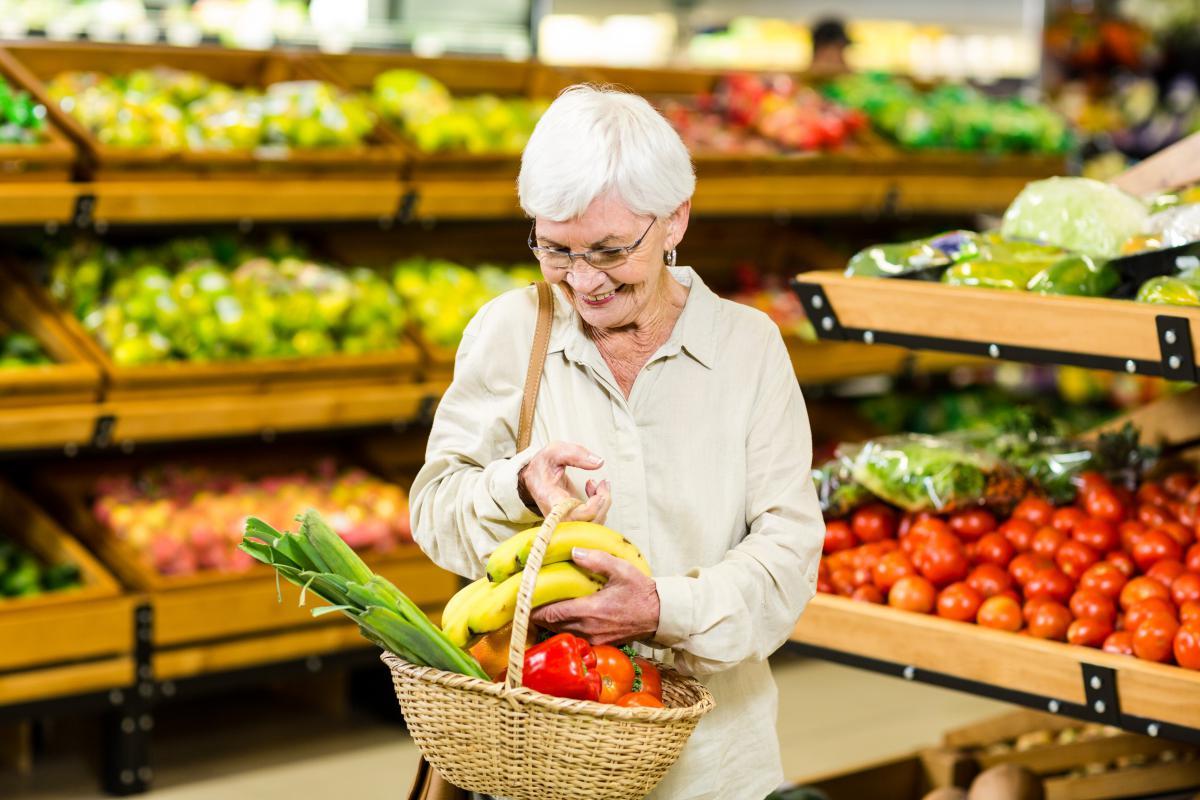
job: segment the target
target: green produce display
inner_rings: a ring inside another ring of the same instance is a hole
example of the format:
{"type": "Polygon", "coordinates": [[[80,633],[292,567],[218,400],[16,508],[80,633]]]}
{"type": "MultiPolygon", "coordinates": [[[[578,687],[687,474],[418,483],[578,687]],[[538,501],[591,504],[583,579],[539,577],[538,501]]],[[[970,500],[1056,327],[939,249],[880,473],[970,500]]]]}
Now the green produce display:
{"type": "Polygon", "coordinates": [[[26,597],[48,592],[67,590],[81,585],[80,571],[76,565],[67,563],[45,565],[33,554],[10,539],[0,537],[0,598],[26,597]]]}
{"type": "Polygon", "coordinates": [[[503,98],[489,94],[460,98],[453,97],[445,85],[424,73],[407,69],[394,69],[382,73],[375,79],[372,95],[373,108],[383,117],[401,126],[419,149],[426,152],[465,151],[469,153],[520,153],[538,120],[548,105],[548,101],[519,98],[503,98]]]}
{"type": "Polygon", "coordinates": [[[1126,241],[1141,233],[1149,215],[1147,207],[1142,201],[1109,184],[1085,178],[1056,177],[1029,183],[1005,212],[1001,233],[1005,238],[1035,241],[1057,246],[1100,259],[1109,259],[1121,255],[1126,241]]]}
{"type": "Polygon", "coordinates": [[[287,239],[279,239],[262,248],[241,247],[235,241],[216,239],[177,239],[159,247],[123,249],[86,242],[58,253],[51,268],[51,293],[74,314],[120,366],[179,360],[202,361],[352,354],[385,351],[400,345],[407,317],[398,297],[385,279],[369,268],[342,269],[312,260],[287,239]]]}
{"type": "Polygon", "coordinates": [[[1185,306],[1200,307],[1200,270],[1192,270],[1176,276],[1163,276],[1150,279],[1141,286],[1136,298],[1139,302],[1185,306]]]}
{"type": "Polygon", "coordinates": [[[970,231],[951,231],[936,236],[903,243],[875,245],[861,250],[852,257],[846,269],[846,276],[879,277],[893,277],[938,267],[944,267],[979,257],[982,240],[980,235],[970,231]]]}
{"type": "Polygon", "coordinates": [[[835,458],[813,468],[813,474],[822,511],[827,516],[832,517],[843,516],[874,499],[870,491],[855,481],[853,476],[852,465],[842,459],[835,458]]]}
{"type": "Polygon", "coordinates": [[[15,90],[8,81],[0,76],[0,144],[35,144],[44,140],[46,110],[44,106],[37,102],[25,91],[15,90]]]}
{"type": "Polygon", "coordinates": [[[826,95],[846,106],[866,112],[875,127],[903,146],[914,149],[946,149],[995,153],[1026,153],[1059,154],[1067,152],[1072,145],[1072,137],[1064,119],[1047,107],[1029,103],[1017,98],[993,99],[970,87],[959,85],[944,85],[927,92],[920,91],[905,79],[880,73],[845,75],[832,81],[825,87],[826,95]]]}
{"type": "Polygon", "coordinates": [[[469,321],[484,304],[505,291],[525,286],[542,279],[540,271],[533,267],[515,266],[507,269],[486,264],[472,269],[445,260],[414,258],[400,262],[394,267],[393,282],[395,290],[403,300],[410,315],[421,329],[424,337],[429,343],[445,347],[456,347],[469,321]]]}
{"type": "Polygon", "coordinates": [[[347,148],[361,145],[377,123],[367,101],[343,92],[327,83],[316,81],[277,82],[263,90],[233,87],[194,72],[158,67],[110,76],[94,72],[65,72],[53,78],[48,87],[49,95],[106,145],[124,148],[159,148],[170,151],[247,150],[268,146],[303,148],[347,148]]]}
{"type": "Polygon", "coordinates": [[[0,368],[20,367],[51,363],[46,355],[37,340],[28,334],[19,332],[6,332],[0,327],[0,368]]]}

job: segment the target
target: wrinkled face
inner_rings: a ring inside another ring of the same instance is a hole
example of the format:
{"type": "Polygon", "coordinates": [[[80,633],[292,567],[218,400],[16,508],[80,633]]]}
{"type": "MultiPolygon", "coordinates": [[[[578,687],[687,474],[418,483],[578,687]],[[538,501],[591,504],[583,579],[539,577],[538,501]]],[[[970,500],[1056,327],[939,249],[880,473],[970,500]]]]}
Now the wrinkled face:
{"type": "Polygon", "coordinates": [[[584,214],[576,219],[558,222],[539,217],[535,219],[536,244],[542,247],[569,250],[576,253],[597,249],[632,245],[646,231],[641,243],[624,264],[608,270],[596,270],[582,258],[576,258],[568,268],[541,267],[547,283],[559,285],[587,325],[602,329],[616,329],[636,324],[654,310],[654,303],[666,302],[666,281],[673,280],[664,267],[664,253],[676,247],[686,228],[689,204],[685,203],[669,218],[656,220],[652,217],[634,214],[619,199],[609,195],[603,195],[592,202],[584,214]]]}

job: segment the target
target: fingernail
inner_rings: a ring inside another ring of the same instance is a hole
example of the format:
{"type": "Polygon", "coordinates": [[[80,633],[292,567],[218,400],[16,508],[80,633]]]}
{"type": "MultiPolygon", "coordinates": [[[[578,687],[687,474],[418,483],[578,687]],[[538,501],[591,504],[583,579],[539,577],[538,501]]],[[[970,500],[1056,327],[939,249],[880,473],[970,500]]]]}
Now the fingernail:
{"type": "Polygon", "coordinates": [[[590,554],[590,550],[579,547],[574,547],[572,550],[572,560],[586,559],[590,554]]]}
{"type": "Polygon", "coordinates": [[[603,458],[593,454],[588,456],[588,463],[597,466],[601,466],[603,463],[603,458]]]}

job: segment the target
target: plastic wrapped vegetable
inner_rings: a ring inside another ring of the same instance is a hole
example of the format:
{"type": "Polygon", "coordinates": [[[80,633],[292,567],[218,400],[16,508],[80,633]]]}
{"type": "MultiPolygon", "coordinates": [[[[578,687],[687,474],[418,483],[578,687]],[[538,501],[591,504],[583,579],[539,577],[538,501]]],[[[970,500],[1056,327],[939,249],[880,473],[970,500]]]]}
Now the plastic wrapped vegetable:
{"type": "Polygon", "coordinates": [[[911,434],[873,439],[859,446],[845,446],[838,451],[839,456],[849,459],[853,465],[853,477],[876,496],[909,511],[929,511],[946,512],[977,505],[986,504],[1003,509],[1017,502],[1025,490],[1025,479],[998,458],[982,451],[948,439],[911,434]]]}
{"type": "Polygon", "coordinates": [[[835,458],[813,469],[814,479],[822,512],[828,518],[844,516],[874,499],[871,493],[855,481],[853,475],[853,465],[846,460],[835,458]]]}
{"type": "Polygon", "coordinates": [[[901,243],[874,245],[854,254],[846,269],[846,276],[893,277],[931,268],[952,265],[975,258],[980,253],[980,235],[970,231],[956,230],[925,239],[901,243]]]}
{"type": "Polygon", "coordinates": [[[1120,282],[1120,277],[1114,268],[1104,261],[1096,261],[1087,256],[1080,255],[1063,258],[1051,266],[1037,273],[1029,282],[1026,287],[1029,291],[1042,294],[1073,295],[1095,297],[1105,296],[1114,290],[1120,282]]]}
{"type": "Polygon", "coordinates": [[[1149,217],[1143,230],[1145,236],[1157,241],[1162,248],[1176,247],[1200,240],[1200,202],[1168,208],[1149,217]]]}
{"type": "Polygon", "coordinates": [[[1162,276],[1153,278],[1142,284],[1136,298],[1138,302],[1200,307],[1200,270],[1193,270],[1177,276],[1162,276]]]}
{"type": "Polygon", "coordinates": [[[1002,233],[1006,238],[1033,240],[1063,247],[1098,258],[1106,259],[1119,256],[1126,241],[1141,232],[1148,216],[1148,211],[1142,201],[1111,185],[1090,179],[1057,177],[1029,183],[1010,206],[1004,217],[1002,233]]]}
{"type": "Polygon", "coordinates": [[[1023,291],[1040,270],[1040,265],[1009,262],[1001,262],[978,259],[953,266],[943,274],[942,281],[950,285],[1023,291]]]}

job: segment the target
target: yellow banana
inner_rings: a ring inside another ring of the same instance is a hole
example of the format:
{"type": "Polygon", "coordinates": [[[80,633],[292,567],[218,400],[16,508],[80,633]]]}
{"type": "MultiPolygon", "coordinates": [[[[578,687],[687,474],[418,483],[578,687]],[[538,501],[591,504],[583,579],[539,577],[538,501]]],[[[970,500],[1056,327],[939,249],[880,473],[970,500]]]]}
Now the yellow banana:
{"type": "MultiPolygon", "coordinates": [[[[651,576],[651,568],[636,546],[612,529],[591,522],[569,521],[561,524],[555,529],[543,560],[544,565],[570,561],[573,548],[577,547],[605,552],[629,562],[645,575],[651,576]]],[[[493,552],[486,565],[486,571],[489,579],[496,583],[506,580],[524,567],[539,529],[535,528],[518,533],[504,542],[493,552]]]]}
{"type": "Polygon", "coordinates": [[[455,645],[465,649],[471,638],[468,628],[468,617],[475,599],[490,588],[491,584],[487,578],[481,578],[462,588],[448,601],[442,613],[441,624],[442,630],[455,645]]]}
{"type": "MultiPolygon", "coordinates": [[[[519,572],[500,583],[491,583],[489,589],[473,599],[467,626],[469,635],[483,635],[499,629],[513,620],[523,573],[519,572]]],[[[551,603],[591,595],[603,587],[603,580],[567,562],[544,566],[537,576],[532,602],[534,608],[551,603]]]]}

